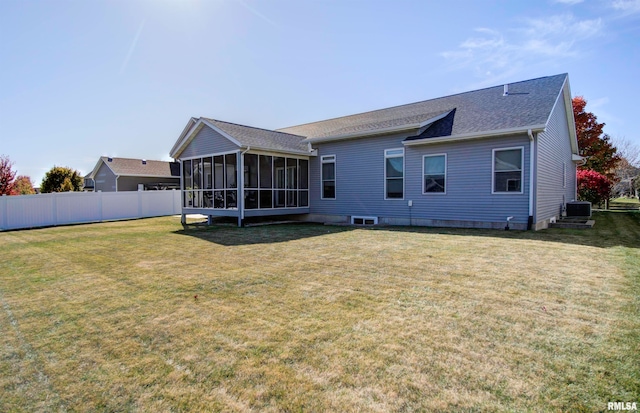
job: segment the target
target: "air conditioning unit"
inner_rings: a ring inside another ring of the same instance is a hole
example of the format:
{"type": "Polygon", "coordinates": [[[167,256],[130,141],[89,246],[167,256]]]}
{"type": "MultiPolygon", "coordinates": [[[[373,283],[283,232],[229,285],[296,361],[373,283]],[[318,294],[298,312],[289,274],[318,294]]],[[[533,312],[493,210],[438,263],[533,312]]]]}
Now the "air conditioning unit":
{"type": "Polygon", "coordinates": [[[573,201],[566,204],[566,211],[567,217],[591,217],[591,203],[586,201],[573,201]]]}

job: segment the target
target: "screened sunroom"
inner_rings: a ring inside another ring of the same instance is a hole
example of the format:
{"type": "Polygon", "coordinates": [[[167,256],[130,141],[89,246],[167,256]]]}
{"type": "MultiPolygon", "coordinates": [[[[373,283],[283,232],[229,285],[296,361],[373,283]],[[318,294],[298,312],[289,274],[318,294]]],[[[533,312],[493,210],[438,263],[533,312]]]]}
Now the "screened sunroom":
{"type": "Polygon", "coordinates": [[[241,217],[293,214],[309,213],[309,159],[302,157],[234,151],[230,153],[225,153],[182,160],[182,205],[184,213],[197,213],[213,216],[236,216],[241,217]]]}

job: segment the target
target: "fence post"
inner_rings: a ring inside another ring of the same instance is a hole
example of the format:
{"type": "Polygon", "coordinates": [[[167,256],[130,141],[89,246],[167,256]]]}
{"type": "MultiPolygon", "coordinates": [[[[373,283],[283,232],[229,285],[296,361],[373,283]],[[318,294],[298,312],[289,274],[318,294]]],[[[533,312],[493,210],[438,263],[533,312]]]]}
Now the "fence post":
{"type": "Polygon", "coordinates": [[[0,229],[7,229],[8,227],[8,213],[7,208],[8,210],[7,200],[8,198],[6,194],[4,194],[0,197],[0,201],[2,212],[2,220],[0,223],[0,229]]]}
{"type": "Polygon", "coordinates": [[[57,209],[57,197],[58,193],[54,192],[52,194],[51,192],[52,199],[52,203],[53,203],[52,207],[53,213],[53,225],[56,226],[58,222],[57,209]]]}
{"type": "Polygon", "coordinates": [[[99,222],[102,222],[103,220],[103,193],[102,191],[98,191],[98,202],[99,222]]]}

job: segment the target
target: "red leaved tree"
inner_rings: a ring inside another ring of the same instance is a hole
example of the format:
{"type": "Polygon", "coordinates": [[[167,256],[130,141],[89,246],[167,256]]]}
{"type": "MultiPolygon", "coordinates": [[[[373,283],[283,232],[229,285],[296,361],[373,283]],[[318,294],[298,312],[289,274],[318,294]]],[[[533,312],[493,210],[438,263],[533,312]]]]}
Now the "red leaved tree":
{"type": "Polygon", "coordinates": [[[2,155],[0,158],[0,195],[12,195],[14,188],[14,181],[16,172],[12,170],[13,164],[7,156],[2,155]]]}
{"type": "Polygon", "coordinates": [[[14,185],[14,195],[27,195],[36,193],[32,182],[30,176],[20,175],[15,178],[14,185]]]}
{"type": "Polygon", "coordinates": [[[578,196],[580,200],[588,201],[595,205],[609,199],[611,192],[612,182],[607,176],[593,170],[579,170],[577,173],[578,196]]]}
{"type": "Polygon", "coordinates": [[[611,142],[609,135],[603,133],[604,123],[597,123],[597,117],[591,112],[586,112],[585,109],[587,102],[582,96],[577,96],[572,99],[572,103],[574,115],[579,151],[580,155],[586,158],[586,163],[579,168],[585,170],[593,170],[607,176],[611,181],[615,181],[615,169],[621,158],[617,152],[617,148],[611,142]]]}

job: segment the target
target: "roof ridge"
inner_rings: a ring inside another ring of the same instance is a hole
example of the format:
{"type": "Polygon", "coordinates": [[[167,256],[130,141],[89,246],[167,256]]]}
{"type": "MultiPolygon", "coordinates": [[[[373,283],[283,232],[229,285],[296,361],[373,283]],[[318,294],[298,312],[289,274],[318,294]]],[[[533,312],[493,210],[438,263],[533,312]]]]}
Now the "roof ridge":
{"type": "Polygon", "coordinates": [[[205,119],[211,121],[219,122],[237,126],[255,129],[270,132],[297,137],[304,139],[307,137],[300,135],[298,135],[286,132],[282,132],[278,130],[269,129],[251,126],[232,122],[224,121],[217,119],[202,117],[205,119]]]}
{"type": "Polygon", "coordinates": [[[275,131],[279,132],[284,129],[296,128],[299,127],[318,123],[330,121],[368,114],[380,111],[405,107],[425,102],[432,101],[478,92],[495,88],[502,88],[505,84],[512,85],[534,81],[547,78],[551,78],[561,76],[568,76],[568,72],[554,75],[545,76],[519,81],[501,84],[473,90],[446,95],[405,104],[398,105],[382,108],[371,110],[353,114],[341,116],[310,122],[285,127],[276,129],[275,131]]]}
{"type": "Polygon", "coordinates": [[[147,162],[162,162],[171,163],[171,161],[154,160],[150,159],[142,158],[128,158],[124,157],[106,156],[102,156],[99,158],[104,159],[111,159],[130,160],[139,161],[143,160],[147,162]]]}

